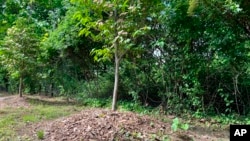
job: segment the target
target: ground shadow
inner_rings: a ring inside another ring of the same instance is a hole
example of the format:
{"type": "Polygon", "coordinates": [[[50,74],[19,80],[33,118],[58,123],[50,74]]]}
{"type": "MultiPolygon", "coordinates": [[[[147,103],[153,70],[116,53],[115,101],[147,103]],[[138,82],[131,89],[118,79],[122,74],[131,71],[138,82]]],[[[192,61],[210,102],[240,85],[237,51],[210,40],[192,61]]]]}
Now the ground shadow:
{"type": "Polygon", "coordinates": [[[77,101],[70,99],[58,99],[53,97],[37,96],[26,96],[25,98],[29,103],[37,105],[55,105],[59,106],[72,105],[79,105],[81,104],[77,103],[77,101]]]}

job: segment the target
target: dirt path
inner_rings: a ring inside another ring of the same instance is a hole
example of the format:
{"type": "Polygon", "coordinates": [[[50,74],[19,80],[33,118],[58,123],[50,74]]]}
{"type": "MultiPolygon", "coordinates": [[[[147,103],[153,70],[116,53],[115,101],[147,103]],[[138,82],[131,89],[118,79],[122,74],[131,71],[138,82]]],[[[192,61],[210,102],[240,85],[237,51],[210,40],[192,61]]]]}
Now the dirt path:
{"type": "Polygon", "coordinates": [[[28,104],[25,100],[25,98],[21,98],[17,95],[12,95],[8,96],[4,96],[0,97],[0,109],[2,109],[8,107],[13,107],[17,108],[22,107],[29,107],[29,102],[28,104]]]}

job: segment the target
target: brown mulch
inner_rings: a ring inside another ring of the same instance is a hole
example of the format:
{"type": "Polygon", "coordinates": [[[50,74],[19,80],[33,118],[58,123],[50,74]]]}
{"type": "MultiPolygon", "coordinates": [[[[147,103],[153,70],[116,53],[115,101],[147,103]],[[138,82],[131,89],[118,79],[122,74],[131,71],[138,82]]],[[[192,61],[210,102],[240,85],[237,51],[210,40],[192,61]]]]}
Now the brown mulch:
{"type": "Polygon", "coordinates": [[[200,133],[198,129],[198,131],[190,130],[186,131],[172,132],[171,127],[171,123],[162,122],[152,117],[144,115],[143,116],[136,114],[132,112],[114,112],[109,110],[99,109],[91,109],[87,110],[84,110],[80,113],[67,117],[55,120],[55,121],[41,125],[41,124],[35,126],[35,130],[33,136],[36,136],[37,131],[44,131],[45,135],[44,141],[117,141],[161,141],[165,139],[169,139],[172,141],[187,141],[191,140],[198,141],[215,141],[219,140],[223,141],[227,141],[228,139],[227,135],[223,134],[226,132],[211,132],[211,131],[200,133]]]}
{"type": "Polygon", "coordinates": [[[47,128],[45,136],[46,136],[45,141],[66,141],[71,140],[69,141],[92,140],[104,140],[102,141],[109,140],[144,140],[152,138],[152,139],[159,140],[161,139],[154,138],[154,134],[165,134],[170,130],[170,126],[167,124],[153,119],[146,116],[140,116],[135,114],[131,112],[115,112],[106,110],[96,109],[92,109],[83,111],[79,114],[74,115],[70,117],[58,120],[54,122],[47,128]]]}

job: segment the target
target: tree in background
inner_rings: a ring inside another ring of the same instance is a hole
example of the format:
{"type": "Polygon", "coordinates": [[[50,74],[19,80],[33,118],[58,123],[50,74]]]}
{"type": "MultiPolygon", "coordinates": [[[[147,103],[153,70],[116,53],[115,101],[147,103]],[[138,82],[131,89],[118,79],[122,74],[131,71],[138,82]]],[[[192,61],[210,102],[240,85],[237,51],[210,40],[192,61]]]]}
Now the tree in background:
{"type": "Polygon", "coordinates": [[[39,39],[34,32],[34,26],[31,25],[27,19],[23,18],[20,18],[16,21],[14,26],[8,29],[7,34],[3,40],[3,44],[1,50],[1,61],[5,68],[8,70],[9,74],[12,78],[18,78],[19,80],[19,94],[21,98],[22,96],[23,88],[23,84],[24,78],[33,73],[35,72],[33,71],[32,71],[35,67],[37,63],[36,61],[37,55],[39,52],[38,47],[38,43],[39,39]]]}

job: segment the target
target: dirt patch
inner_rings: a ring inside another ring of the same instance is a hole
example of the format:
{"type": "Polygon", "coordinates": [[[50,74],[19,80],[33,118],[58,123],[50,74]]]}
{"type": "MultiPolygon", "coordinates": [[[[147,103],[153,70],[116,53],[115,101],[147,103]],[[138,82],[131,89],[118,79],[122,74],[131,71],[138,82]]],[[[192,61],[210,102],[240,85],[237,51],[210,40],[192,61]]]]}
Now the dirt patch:
{"type": "Polygon", "coordinates": [[[27,107],[31,106],[29,104],[25,99],[25,97],[20,97],[17,95],[10,95],[12,96],[8,96],[0,97],[0,109],[2,109],[7,107],[18,108],[23,107],[27,107]]]}

